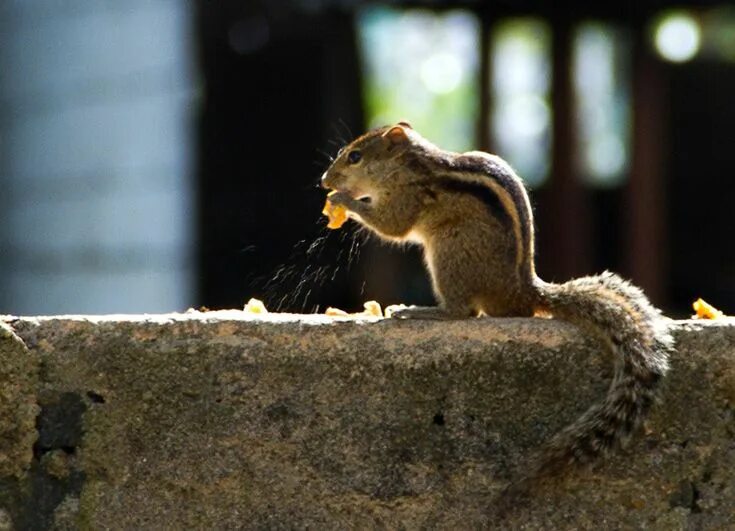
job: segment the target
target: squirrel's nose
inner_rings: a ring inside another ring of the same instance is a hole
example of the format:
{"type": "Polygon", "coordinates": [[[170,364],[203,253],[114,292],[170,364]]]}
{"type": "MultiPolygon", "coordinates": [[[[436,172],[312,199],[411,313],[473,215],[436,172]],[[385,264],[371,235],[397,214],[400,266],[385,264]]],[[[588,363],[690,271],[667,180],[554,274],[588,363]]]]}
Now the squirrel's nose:
{"type": "Polygon", "coordinates": [[[321,187],[327,189],[329,188],[326,183],[328,175],[327,174],[325,171],[321,177],[321,187]]]}

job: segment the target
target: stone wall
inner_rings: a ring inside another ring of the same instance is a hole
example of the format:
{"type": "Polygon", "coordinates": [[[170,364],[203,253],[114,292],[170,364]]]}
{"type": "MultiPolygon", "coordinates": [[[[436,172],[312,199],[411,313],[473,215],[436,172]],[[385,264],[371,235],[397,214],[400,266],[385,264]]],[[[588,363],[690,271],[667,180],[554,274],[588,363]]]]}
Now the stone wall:
{"type": "MultiPolygon", "coordinates": [[[[320,316],[272,315],[257,317],[234,311],[146,316],[0,318],[0,529],[294,529],[405,528],[474,529],[499,525],[494,498],[531,452],[605,393],[613,366],[596,344],[565,323],[539,319],[470,320],[445,323],[378,320],[340,321],[320,316]]],[[[534,529],[735,529],[735,319],[674,322],[678,347],[658,403],[645,427],[626,448],[589,469],[570,472],[505,514],[502,527],[534,529]]]]}

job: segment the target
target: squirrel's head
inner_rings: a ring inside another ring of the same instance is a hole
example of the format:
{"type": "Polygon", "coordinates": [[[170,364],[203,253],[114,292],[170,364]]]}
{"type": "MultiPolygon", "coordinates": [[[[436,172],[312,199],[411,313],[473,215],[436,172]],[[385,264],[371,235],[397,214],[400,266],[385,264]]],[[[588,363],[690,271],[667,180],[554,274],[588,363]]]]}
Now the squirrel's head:
{"type": "Polygon", "coordinates": [[[356,199],[369,202],[377,200],[381,190],[386,187],[385,181],[396,177],[395,172],[400,166],[395,163],[413,144],[422,140],[407,122],[400,122],[394,125],[382,127],[371,131],[358,138],[340,150],[336,158],[321,178],[322,187],[347,193],[356,199]]]}

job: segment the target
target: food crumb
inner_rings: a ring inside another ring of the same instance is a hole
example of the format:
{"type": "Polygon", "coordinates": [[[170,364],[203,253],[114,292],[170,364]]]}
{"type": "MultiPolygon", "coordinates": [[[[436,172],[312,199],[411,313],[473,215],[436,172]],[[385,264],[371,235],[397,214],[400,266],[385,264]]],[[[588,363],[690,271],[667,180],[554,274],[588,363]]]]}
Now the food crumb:
{"type": "Polygon", "coordinates": [[[337,191],[333,191],[328,194],[322,213],[322,214],[326,215],[329,219],[327,227],[331,229],[339,229],[347,220],[347,211],[342,205],[334,205],[329,201],[329,196],[333,195],[337,191]]]}
{"type": "Polygon", "coordinates": [[[367,301],[363,304],[364,308],[363,312],[349,313],[338,308],[328,307],[325,311],[325,315],[336,317],[384,317],[382,309],[380,305],[377,301],[371,300],[372,301],[367,301]]]}
{"type": "Polygon", "coordinates": [[[244,307],[244,311],[248,313],[257,314],[265,314],[269,313],[264,304],[261,300],[255,298],[251,298],[244,307]]]}
{"type": "Polygon", "coordinates": [[[722,312],[706,302],[702,298],[698,298],[693,304],[693,308],[696,313],[691,317],[694,319],[715,319],[720,318],[724,316],[723,312],[722,312]]]}
{"type": "Polygon", "coordinates": [[[379,317],[383,317],[383,313],[380,305],[377,301],[372,300],[364,302],[364,307],[364,314],[371,316],[379,317]]]}

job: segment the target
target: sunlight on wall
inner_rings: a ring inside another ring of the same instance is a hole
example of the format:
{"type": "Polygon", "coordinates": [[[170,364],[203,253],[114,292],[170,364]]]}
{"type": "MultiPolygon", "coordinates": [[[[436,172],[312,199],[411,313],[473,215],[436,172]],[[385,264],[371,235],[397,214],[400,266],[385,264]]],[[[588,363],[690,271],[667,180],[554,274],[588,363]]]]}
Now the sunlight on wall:
{"type": "Polygon", "coordinates": [[[491,50],[492,56],[492,119],[491,130],[496,152],[511,163],[525,181],[533,187],[543,183],[548,174],[550,162],[552,112],[549,102],[551,84],[550,39],[551,35],[548,25],[540,19],[509,19],[498,25],[493,33],[491,50]]]}
{"type": "Polygon", "coordinates": [[[407,119],[423,135],[443,148],[460,151],[476,148],[475,137],[479,107],[478,83],[480,30],[477,18],[467,11],[454,10],[439,14],[419,9],[398,10],[385,7],[368,7],[359,12],[357,21],[364,73],[363,94],[369,127],[376,127],[407,119]]]}
{"type": "Polygon", "coordinates": [[[575,151],[578,157],[577,164],[583,178],[593,185],[604,186],[618,185],[624,180],[630,157],[630,120],[631,116],[629,90],[629,49],[622,33],[610,26],[599,23],[587,22],[578,27],[575,36],[573,52],[573,73],[575,96],[575,115],[577,126],[577,139],[579,147],[575,151]]]}

